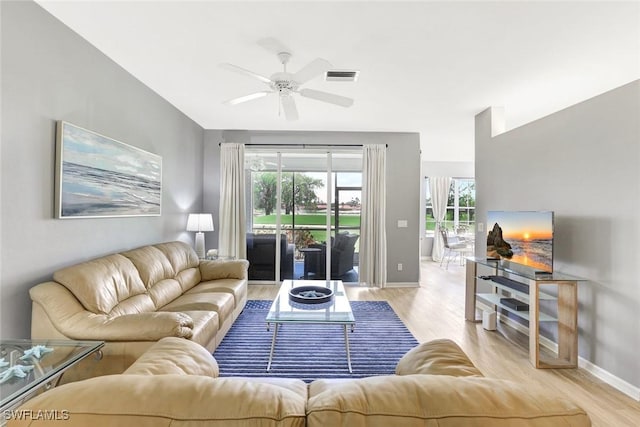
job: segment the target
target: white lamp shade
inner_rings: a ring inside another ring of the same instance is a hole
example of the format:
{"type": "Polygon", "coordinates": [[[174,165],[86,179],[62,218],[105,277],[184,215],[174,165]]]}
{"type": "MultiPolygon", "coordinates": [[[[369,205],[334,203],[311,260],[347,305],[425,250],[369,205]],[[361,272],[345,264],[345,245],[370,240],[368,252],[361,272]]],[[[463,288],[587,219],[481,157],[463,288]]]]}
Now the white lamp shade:
{"type": "Polygon", "coordinates": [[[212,215],[205,213],[199,214],[189,214],[187,224],[186,230],[189,231],[203,232],[206,231],[214,231],[212,215]]]}

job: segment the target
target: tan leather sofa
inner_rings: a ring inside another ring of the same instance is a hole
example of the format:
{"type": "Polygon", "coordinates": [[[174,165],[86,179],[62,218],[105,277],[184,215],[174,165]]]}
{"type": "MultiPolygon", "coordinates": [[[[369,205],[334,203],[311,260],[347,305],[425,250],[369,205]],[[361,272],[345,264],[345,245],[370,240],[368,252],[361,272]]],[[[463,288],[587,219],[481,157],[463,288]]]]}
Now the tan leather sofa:
{"type": "Polygon", "coordinates": [[[169,242],[140,248],[99,258],[58,270],[53,275],[53,281],[42,283],[30,289],[32,304],[31,334],[33,339],[106,340],[102,360],[88,359],[70,373],[64,380],[75,380],[106,374],[121,373],[144,353],[150,346],[163,337],[179,337],[194,341],[211,352],[216,348],[246,304],[248,262],[244,260],[230,260],[226,261],[200,260],[190,246],[182,242],[169,242]]]}
{"type": "Polygon", "coordinates": [[[9,422],[9,427],[60,425],[65,427],[86,426],[98,427],[107,426],[211,426],[238,427],[242,426],[377,427],[549,427],[553,426],[586,427],[592,425],[586,413],[568,400],[543,390],[536,390],[526,385],[483,377],[458,346],[450,340],[438,340],[422,344],[407,353],[397,365],[396,375],[372,377],[362,379],[318,380],[308,384],[296,379],[276,378],[218,378],[218,366],[208,351],[190,341],[166,337],[157,343],[121,375],[105,376],[64,385],[44,393],[23,405],[20,413],[37,414],[26,420],[9,422]],[[47,410],[59,414],[60,421],[37,419],[37,415],[47,410]]]}

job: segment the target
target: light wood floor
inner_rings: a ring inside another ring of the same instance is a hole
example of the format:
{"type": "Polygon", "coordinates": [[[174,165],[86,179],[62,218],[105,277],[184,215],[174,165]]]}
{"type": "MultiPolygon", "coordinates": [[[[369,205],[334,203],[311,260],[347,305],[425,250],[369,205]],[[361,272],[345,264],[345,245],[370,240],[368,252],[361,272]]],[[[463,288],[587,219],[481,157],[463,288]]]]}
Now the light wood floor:
{"type": "MultiPolygon", "coordinates": [[[[458,343],[474,363],[486,376],[524,382],[551,392],[569,397],[588,412],[594,427],[607,427],[640,426],[640,403],[619,392],[582,369],[536,369],[529,363],[526,337],[518,333],[508,333],[509,339],[499,332],[485,331],[479,323],[465,322],[464,317],[464,267],[451,263],[447,271],[431,261],[422,261],[420,288],[389,288],[385,289],[352,287],[346,287],[350,300],[387,300],[419,342],[423,342],[438,338],[449,338],[458,343]]],[[[249,299],[274,299],[279,287],[271,285],[249,285],[249,299]]],[[[502,331],[511,332],[510,328],[503,326],[502,331]]]]}

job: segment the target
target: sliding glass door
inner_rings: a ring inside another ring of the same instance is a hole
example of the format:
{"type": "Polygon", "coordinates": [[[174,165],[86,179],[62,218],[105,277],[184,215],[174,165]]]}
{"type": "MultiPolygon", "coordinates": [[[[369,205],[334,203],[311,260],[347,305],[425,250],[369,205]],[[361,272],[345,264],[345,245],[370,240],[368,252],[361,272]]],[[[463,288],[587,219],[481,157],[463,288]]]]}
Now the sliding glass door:
{"type": "Polygon", "coordinates": [[[251,187],[248,191],[247,257],[250,263],[249,281],[270,283],[290,279],[324,280],[329,277],[347,282],[358,282],[358,241],[360,229],[361,167],[362,161],[361,152],[347,151],[288,150],[250,147],[246,151],[246,164],[247,182],[251,187]]]}
{"type": "Polygon", "coordinates": [[[338,241],[333,242],[336,249],[333,253],[332,264],[332,278],[340,277],[344,282],[359,282],[359,245],[362,187],[362,172],[335,172],[334,177],[334,198],[333,215],[334,235],[338,234],[338,241]]]}

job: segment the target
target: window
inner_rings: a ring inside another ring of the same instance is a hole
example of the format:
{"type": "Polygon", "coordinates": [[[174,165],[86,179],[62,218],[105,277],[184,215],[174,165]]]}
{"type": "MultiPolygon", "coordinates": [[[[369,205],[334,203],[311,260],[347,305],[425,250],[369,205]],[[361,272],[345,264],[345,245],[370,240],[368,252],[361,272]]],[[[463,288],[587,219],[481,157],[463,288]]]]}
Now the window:
{"type": "MultiPolygon", "coordinates": [[[[446,214],[443,223],[444,227],[457,233],[475,233],[475,180],[472,178],[454,178],[451,183],[448,198],[446,214]]],[[[429,178],[425,179],[426,200],[425,225],[426,233],[430,235],[434,232],[436,222],[433,215],[433,208],[429,185],[429,178]]]]}

